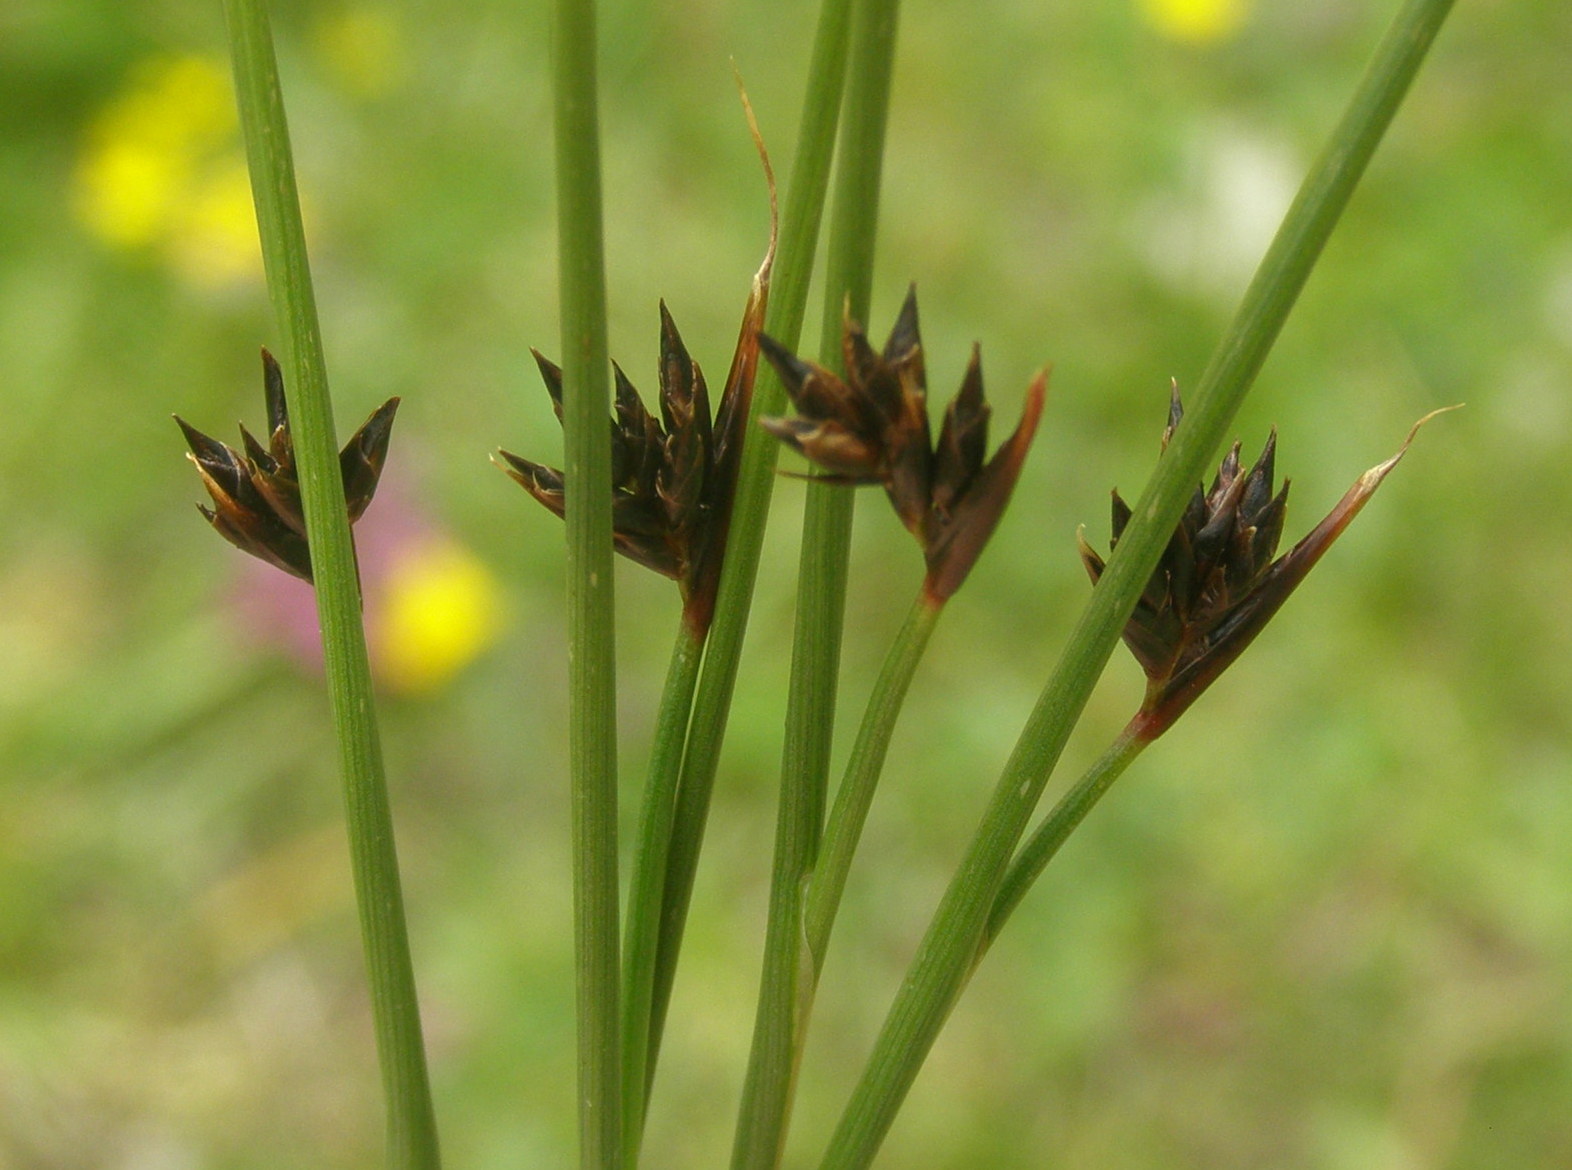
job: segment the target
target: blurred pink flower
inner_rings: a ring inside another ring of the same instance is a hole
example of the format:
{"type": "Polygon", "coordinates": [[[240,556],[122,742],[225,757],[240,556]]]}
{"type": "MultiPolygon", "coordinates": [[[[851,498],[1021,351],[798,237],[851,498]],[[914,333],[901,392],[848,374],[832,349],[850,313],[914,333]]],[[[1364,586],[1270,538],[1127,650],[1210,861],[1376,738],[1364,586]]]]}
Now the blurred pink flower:
{"type": "MultiPolygon", "coordinates": [[[[355,535],[365,602],[365,623],[373,673],[378,683],[391,692],[413,695],[430,694],[440,689],[497,640],[505,624],[501,589],[489,567],[414,504],[407,484],[386,477],[376,502],[356,524],[355,535]]],[[[313,587],[253,559],[245,560],[233,598],[254,638],[298,662],[320,670],[322,655],[313,587]]]]}

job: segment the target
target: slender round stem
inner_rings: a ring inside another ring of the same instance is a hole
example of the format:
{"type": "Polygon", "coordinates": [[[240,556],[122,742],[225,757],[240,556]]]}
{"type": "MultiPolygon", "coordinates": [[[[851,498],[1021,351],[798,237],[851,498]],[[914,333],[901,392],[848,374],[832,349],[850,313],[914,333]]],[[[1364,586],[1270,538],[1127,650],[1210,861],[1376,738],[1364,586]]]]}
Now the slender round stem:
{"type": "Polygon", "coordinates": [[[1064,843],[1111,785],[1152,741],[1126,729],[1109,747],[1054,807],[1010,863],[988,919],[978,957],[985,952],[1028,891],[1064,843]]]}
{"type": "Polygon", "coordinates": [[[703,650],[703,638],[686,619],[680,623],[662,695],[638,828],[625,924],[622,1036],[623,1148],[626,1167],[637,1164],[652,1069],[648,1057],[651,1006],[661,907],[685,737],[703,650]]]}
{"type": "Polygon", "coordinates": [[[913,605],[886,658],[872,692],[827,823],[824,839],[809,887],[804,918],[803,939],[808,950],[815,983],[824,963],[824,956],[855,853],[882,770],[896,722],[915,670],[922,658],[943,607],[924,591],[913,605]]]}
{"type": "Polygon", "coordinates": [[[785,805],[778,834],[777,869],[782,858],[799,862],[789,882],[780,871],[774,884],[763,981],[733,1167],[775,1167],[782,1155],[797,1076],[827,943],[905,696],[943,607],[924,590],[909,612],[888,653],[869,698],[815,861],[806,869],[789,849],[793,817],[804,816],[785,805]]]}
{"type": "MultiPolygon", "coordinates": [[[[778,443],[757,427],[757,418],[781,412],[786,392],[773,370],[760,368],[753,395],[713,623],[709,633],[685,750],[666,878],[651,1011],[648,1068],[654,1069],[670,998],[753,593],[773,484],[778,443]]],[[[795,345],[801,330],[840,111],[852,0],[823,0],[814,45],[795,158],[782,211],[780,242],[764,330],[789,347],[795,345]]]]}
{"type": "Polygon", "coordinates": [[[795,1054],[805,995],[801,922],[806,878],[814,866],[824,819],[842,632],[853,493],[843,486],[810,485],[806,506],[798,585],[798,608],[794,639],[768,913],[755,1023],[732,1153],[732,1170],[774,1170],[782,1156],[797,1068],[795,1054]]]}
{"type": "MultiPolygon", "coordinates": [[[[823,823],[833,731],[855,493],[838,484],[809,483],[804,519],[797,607],[770,900],[755,1026],[733,1149],[732,1170],[775,1170],[783,1155],[812,990],[803,960],[804,887],[818,852],[823,823]]],[[[841,368],[844,318],[868,319],[883,159],[900,0],[861,0],[854,11],[826,270],[819,357],[829,369],[841,368]]],[[[892,727],[899,701],[888,715],[892,727]]]]}
{"type": "Polygon", "coordinates": [[[362,619],[360,595],[291,149],[269,22],[263,0],[225,0],[237,95],[268,286],[285,344],[287,409],[296,458],[322,636],[328,697],[338,742],[352,867],[387,1114],[388,1164],[401,1170],[437,1170],[440,1159],[385,776],[362,619]]]}
{"type": "Polygon", "coordinates": [[[569,752],[572,820],[577,1030],[578,1035],[580,1164],[586,1170],[615,1170],[621,1163],[622,1112],[620,1107],[616,732],[610,445],[608,427],[610,395],[600,177],[595,8],[592,0],[555,0],[553,82],[561,320],[569,661],[569,752]]]}

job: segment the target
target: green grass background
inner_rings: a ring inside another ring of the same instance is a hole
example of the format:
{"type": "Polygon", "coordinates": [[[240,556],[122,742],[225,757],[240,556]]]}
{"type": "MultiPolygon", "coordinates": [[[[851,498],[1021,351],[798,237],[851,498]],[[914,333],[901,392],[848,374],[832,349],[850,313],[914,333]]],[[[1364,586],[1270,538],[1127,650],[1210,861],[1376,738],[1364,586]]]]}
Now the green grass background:
{"type": "MultiPolygon", "coordinates": [[[[889,1140],[881,1165],[911,1169],[1545,1170],[1572,1165],[1572,398],[1572,8],[1560,0],[1463,0],[1237,423],[1248,452],[1277,424],[1295,539],[1426,410],[1455,401],[1257,645],[1125,779],[1056,862],[973,983],[889,1140]]],[[[261,413],[255,346],[278,341],[260,281],[194,286],[155,254],[106,248],[73,215],[72,179],[95,115],[149,56],[224,51],[217,3],[7,0],[0,26],[0,1168],[171,1170],[374,1166],[382,1126],[324,700],[313,674],[243,637],[233,606],[239,556],[205,529],[171,410],[222,436],[261,413]]],[[[1234,39],[1199,47],[1163,38],[1130,0],[1091,4],[908,4],[897,71],[871,332],[881,336],[909,280],[920,288],[933,398],[947,401],[978,338],[1002,434],[1038,364],[1055,363],[1048,413],[1010,515],[940,629],[912,691],[824,977],[789,1162],[811,1166],[990,786],[1087,591],[1073,532],[1105,544],[1108,488],[1135,492],[1154,460],[1170,376],[1192,385],[1299,176],[1340,109],[1393,4],[1260,5],[1234,39]]],[[[344,82],[317,33],[344,5],[283,3],[276,18],[342,434],[389,393],[405,397],[391,456],[417,505],[485,560],[502,583],[511,619],[499,642],[439,694],[388,699],[384,732],[448,1164],[472,1169],[569,1165],[574,1129],[559,525],[485,461],[495,445],[554,460],[560,441],[527,348],[557,349],[545,16],[534,5],[418,1],[371,8],[399,40],[392,81],[371,97],[344,82]]],[[[789,161],[814,6],[803,0],[639,4],[603,4],[605,177],[613,351],[641,388],[652,386],[660,296],[717,384],[765,233],[764,196],[729,74],[736,58],[779,166],[789,161]]],[[[648,1165],[682,1170],[723,1164],[748,1040],[765,903],[801,485],[782,481],[650,1125],[648,1165]]],[[[911,541],[871,494],[859,509],[841,709],[852,720],[922,571],[911,541]]],[[[622,761],[631,811],[677,607],[670,583],[619,567],[622,761]]],[[[1139,700],[1139,672],[1121,651],[1071,745],[1066,771],[1092,759],[1139,700]]]]}

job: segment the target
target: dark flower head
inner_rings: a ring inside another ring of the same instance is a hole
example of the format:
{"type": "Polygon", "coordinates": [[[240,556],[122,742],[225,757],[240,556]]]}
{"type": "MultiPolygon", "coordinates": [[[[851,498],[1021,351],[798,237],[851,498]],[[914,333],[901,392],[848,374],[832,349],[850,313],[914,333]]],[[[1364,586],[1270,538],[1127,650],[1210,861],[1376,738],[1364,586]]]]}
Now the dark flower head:
{"type": "MultiPolygon", "coordinates": [[[[1147,694],[1136,723],[1143,738],[1155,739],[1241,654],[1397,464],[1427,416],[1418,422],[1394,457],[1364,473],[1329,515],[1290,551],[1274,560],[1285,521],[1288,481],[1274,493],[1275,429],[1254,465],[1242,471],[1237,442],[1227,453],[1209,490],[1196,488],[1125,628],[1123,638],[1148,677],[1147,694]]],[[[1116,490],[1112,496],[1111,548],[1116,546],[1132,514],[1116,490]]],[[[1105,568],[1104,560],[1079,536],[1081,558],[1095,585],[1105,568]]],[[[1184,411],[1175,385],[1163,441],[1165,448],[1184,411]]]]}
{"type": "MultiPolygon", "coordinates": [[[[661,303],[660,389],[660,420],[648,411],[634,386],[615,362],[615,417],[610,426],[614,541],[618,552],[680,583],[691,579],[699,551],[696,533],[708,502],[705,497],[706,478],[713,472],[714,438],[708,394],[702,371],[690,357],[665,304],[661,303]]],[[[563,514],[563,475],[555,470],[503,450],[504,469],[534,497],[559,516],[563,514]]],[[[534,356],[561,419],[562,370],[535,351],[534,356]]]]}
{"type": "MultiPolygon", "coordinates": [[[[634,386],[615,363],[615,416],[610,426],[613,486],[612,520],[614,547],[625,556],[678,582],[691,618],[707,629],[728,528],[731,500],[740,459],[740,427],[746,418],[757,361],[757,347],[752,340],[764,308],[763,292],[756,292],[745,315],[744,329],[717,415],[713,418],[704,374],[687,350],[663,301],[661,307],[659,419],[649,412],[634,386]]],[[[499,465],[539,502],[560,517],[564,509],[562,472],[502,450],[499,465]]],[[[561,419],[562,371],[536,352],[536,361],[561,419]]]]}
{"type": "MultiPolygon", "coordinates": [[[[764,169],[771,210],[771,229],[765,256],[753,278],[731,364],[714,415],[702,370],[690,355],[663,301],[660,306],[659,420],[648,411],[635,388],[614,362],[615,400],[610,428],[613,489],[612,514],[614,548],[625,556],[677,581],[684,601],[684,620],[702,635],[710,626],[742,452],[742,430],[749,412],[759,353],[758,333],[766,309],[778,229],[773,172],[745,93],[743,107],[764,169]]],[[[564,473],[503,450],[492,460],[556,516],[564,515],[564,473]]],[[[562,370],[532,350],[561,423],[562,370]]]]}
{"type": "MultiPolygon", "coordinates": [[[[188,455],[198,470],[215,507],[197,506],[213,527],[236,547],[309,582],[312,572],[280,365],[265,348],[261,351],[269,429],[266,447],[241,425],[241,452],[206,435],[176,417],[190,448],[188,455]]],[[[340,453],[340,468],[350,522],[357,521],[371,501],[385,461],[393,419],[400,402],[395,396],[378,408],[352,437],[340,453]]]]}
{"type": "Polygon", "coordinates": [[[903,523],[923,545],[928,568],[925,590],[939,603],[958,590],[992,532],[1012,492],[1041,414],[1047,373],[1040,374],[1029,389],[1021,423],[990,461],[985,461],[990,410],[984,398],[979,349],[975,346],[960,390],[946,412],[936,448],[932,443],[927,407],[925,370],[914,287],[909,292],[882,352],[874,352],[861,325],[848,317],[843,330],[844,380],[827,369],[801,359],[768,336],[760,334],[760,348],[779,373],[799,415],[792,418],[765,418],[761,425],[828,473],[821,477],[840,484],[882,484],[903,523]]]}

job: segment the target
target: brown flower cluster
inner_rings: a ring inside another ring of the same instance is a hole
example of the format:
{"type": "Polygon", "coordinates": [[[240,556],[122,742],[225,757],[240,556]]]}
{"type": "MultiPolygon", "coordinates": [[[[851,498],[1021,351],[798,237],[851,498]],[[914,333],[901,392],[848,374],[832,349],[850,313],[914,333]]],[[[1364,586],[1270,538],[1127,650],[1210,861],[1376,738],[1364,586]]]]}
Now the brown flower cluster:
{"type": "Polygon", "coordinates": [[[962,386],[946,412],[936,447],[932,442],[928,418],[926,378],[914,288],[906,298],[881,354],[873,350],[860,323],[846,319],[843,336],[844,380],[823,367],[801,360],[773,339],[760,334],[760,348],[779,373],[799,417],[763,419],[762,426],[827,472],[825,479],[848,484],[882,484],[901,520],[923,546],[928,572],[924,588],[931,599],[941,603],[960,587],[1000,518],[1018,478],[1042,411],[1046,370],[1029,387],[1021,423],[990,460],[985,460],[990,409],[984,398],[979,349],[974,345],[962,386]]]}
{"type": "MultiPolygon", "coordinates": [[[[678,582],[690,620],[707,629],[726,538],[741,446],[741,432],[748,410],[758,353],[753,337],[765,302],[757,291],[745,314],[743,333],[714,418],[703,373],[688,351],[663,301],[660,307],[659,419],[649,412],[636,389],[615,362],[615,417],[611,423],[614,545],[619,553],[678,582]]],[[[503,450],[499,465],[539,502],[560,517],[564,510],[563,472],[503,450]]],[[[562,416],[562,370],[536,352],[535,357],[560,421],[562,416]]]]}
{"type": "MultiPolygon", "coordinates": [[[[702,638],[711,624],[727,538],[759,353],[758,336],[768,301],[778,233],[777,203],[773,170],[745,91],[741,94],[744,113],[763,168],[770,209],[770,231],[764,257],[751,282],[733,358],[713,416],[704,376],[685,346],[663,301],[660,306],[659,420],[648,411],[635,388],[616,364],[614,415],[611,425],[613,547],[625,556],[676,581],[682,596],[684,622],[702,638]]],[[[500,449],[493,461],[552,513],[563,517],[566,485],[561,471],[500,449]]],[[[561,423],[563,370],[532,350],[561,423]]]]}
{"type": "MultiPolygon", "coordinates": [[[[266,448],[242,425],[242,452],[198,431],[176,416],[190,449],[188,456],[197,468],[215,507],[197,506],[204,516],[223,537],[240,549],[306,581],[313,578],[280,365],[265,348],[262,357],[269,436],[266,448]]],[[[372,499],[385,461],[392,425],[399,401],[395,396],[378,408],[352,437],[340,453],[340,468],[351,524],[363,514],[372,499]]]]}
{"type": "MultiPolygon", "coordinates": [[[[1418,422],[1394,457],[1365,472],[1324,520],[1284,555],[1273,560],[1283,531],[1289,483],[1274,493],[1275,429],[1254,465],[1242,471],[1237,442],[1226,455],[1209,490],[1196,488],[1125,628],[1123,638],[1148,677],[1147,693],[1135,725],[1137,733],[1150,740],[1160,734],[1241,654],[1399,462],[1426,416],[1418,422]]],[[[1116,490],[1112,495],[1111,547],[1116,547],[1132,513],[1116,490]]],[[[1106,563],[1081,537],[1079,541],[1082,560],[1095,585],[1106,563]]],[[[1184,412],[1176,384],[1162,442],[1164,449],[1184,412]]]]}

